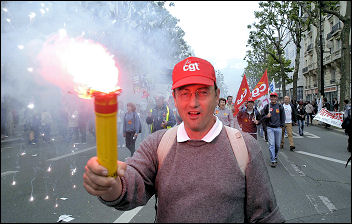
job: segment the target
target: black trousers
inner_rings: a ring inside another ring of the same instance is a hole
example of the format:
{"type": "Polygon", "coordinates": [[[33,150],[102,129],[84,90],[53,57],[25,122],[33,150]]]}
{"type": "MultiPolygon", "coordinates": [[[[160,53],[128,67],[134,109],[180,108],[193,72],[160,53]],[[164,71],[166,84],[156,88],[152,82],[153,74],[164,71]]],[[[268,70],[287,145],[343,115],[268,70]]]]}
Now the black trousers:
{"type": "Polygon", "coordinates": [[[125,143],[126,141],[126,146],[129,150],[131,153],[131,155],[132,157],[135,151],[135,145],[136,139],[133,139],[135,132],[126,132],[125,143]]]}

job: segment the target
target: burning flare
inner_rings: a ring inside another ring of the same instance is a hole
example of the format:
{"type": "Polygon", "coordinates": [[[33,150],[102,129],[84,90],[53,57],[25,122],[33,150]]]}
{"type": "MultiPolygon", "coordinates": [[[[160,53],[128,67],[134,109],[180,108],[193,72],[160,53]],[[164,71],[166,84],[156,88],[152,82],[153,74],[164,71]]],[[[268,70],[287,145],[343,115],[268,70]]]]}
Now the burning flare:
{"type": "Polygon", "coordinates": [[[61,29],[58,33],[54,34],[45,42],[41,51],[38,56],[39,64],[40,64],[39,73],[46,79],[51,82],[68,91],[75,90],[81,98],[90,98],[94,92],[98,92],[109,93],[117,91],[121,89],[117,86],[119,70],[113,56],[102,45],[91,40],[80,38],[69,38],[65,30],[61,29]]]}

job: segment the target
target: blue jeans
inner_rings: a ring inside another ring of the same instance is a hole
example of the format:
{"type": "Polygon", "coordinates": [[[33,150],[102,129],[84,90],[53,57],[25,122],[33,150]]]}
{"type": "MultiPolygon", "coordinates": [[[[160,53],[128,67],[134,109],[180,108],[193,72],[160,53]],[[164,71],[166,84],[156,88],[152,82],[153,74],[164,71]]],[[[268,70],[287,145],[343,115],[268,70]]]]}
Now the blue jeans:
{"type": "Polygon", "coordinates": [[[298,120],[299,132],[300,135],[303,135],[304,124],[304,120],[298,120]]]}
{"type": "Polygon", "coordinates": [[[280,146],[282,134],[282,127],[274,128],[268,126],[267,129],[268,138],[270,155],[271,162],[276,162],[276,159],[280,146]]]}

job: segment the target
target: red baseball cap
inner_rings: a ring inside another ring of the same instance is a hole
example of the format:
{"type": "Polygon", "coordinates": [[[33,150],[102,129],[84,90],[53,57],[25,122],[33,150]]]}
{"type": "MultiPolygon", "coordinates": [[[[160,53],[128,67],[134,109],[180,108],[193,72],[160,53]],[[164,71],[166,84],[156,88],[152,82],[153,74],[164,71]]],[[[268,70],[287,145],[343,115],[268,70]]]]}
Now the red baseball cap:
{"type": "Polygon", "coordinates": [[[216,81],[215,71],[213,66],[207,61],[203,59],[195,57],[189,57],[179,62],[175,65],[173,70],[172,77],[173,81],[172,90],[179,87],[186,85],[193,84],[202,84],[206,85],[213,86],[216,81]]]}
{"type": "Polygon", "coordinates": [[[270,96],[274,96],[278,97],[278,94],[276,92],[272,92],[271,94],[270,92],[270,96]]]}

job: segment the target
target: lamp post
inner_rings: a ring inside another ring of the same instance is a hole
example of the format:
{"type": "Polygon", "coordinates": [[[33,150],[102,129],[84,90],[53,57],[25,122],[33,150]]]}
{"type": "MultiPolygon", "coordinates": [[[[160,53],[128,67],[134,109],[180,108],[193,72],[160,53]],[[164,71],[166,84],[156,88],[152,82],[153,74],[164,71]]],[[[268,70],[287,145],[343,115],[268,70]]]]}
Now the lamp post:
{"type": "Polygon", "coordinates": [[[324,88],[324,80],[323,63],[323,53],[322,40],[322,36],[321,21],[322,23],[321,16],[321,11],[323,4],[323,2],[321,1],[319,1],[319,7],[320,5],[319,12],[319,19],[320,41],[320,69],[321,85],[321,94],[324,98],[325,97],[324,88]]]}

